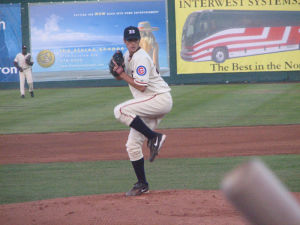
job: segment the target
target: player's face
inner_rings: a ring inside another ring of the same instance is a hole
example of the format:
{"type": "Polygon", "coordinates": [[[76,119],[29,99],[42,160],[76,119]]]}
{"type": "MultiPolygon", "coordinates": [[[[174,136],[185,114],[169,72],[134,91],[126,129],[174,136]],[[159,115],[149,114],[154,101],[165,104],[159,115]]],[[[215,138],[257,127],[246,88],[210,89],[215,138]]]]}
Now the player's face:
{"type": "Polygon", "coordinates": [[[132,54],[137,51],[137,50],[139,47],[140,40],[138,39],[130,39],[128,40],[124,40],[125,43],[128,50],[130,54],[132,54]]]}
{"type": "Polygon", "coordinates": [[[27,49],[26,48],[22,48],[22,54],[25,55],[27,54],[27,49]]]}

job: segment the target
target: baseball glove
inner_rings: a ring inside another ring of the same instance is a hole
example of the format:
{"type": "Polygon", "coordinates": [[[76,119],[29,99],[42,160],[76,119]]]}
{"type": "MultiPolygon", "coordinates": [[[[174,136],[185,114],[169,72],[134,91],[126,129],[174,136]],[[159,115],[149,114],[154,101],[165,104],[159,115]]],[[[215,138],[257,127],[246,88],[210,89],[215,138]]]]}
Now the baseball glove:
{"type": "Polygon", "coordinates": [[[109,70],[111,74],[115,77],[118,77],[124,70],[125,65],[124,62],[123,53],[119,50],[115,52],[110,61],[109,66],[109,70]]]}
{"type": "Polygon", "coordinates": [[[33,64],[31,61],[31,55],[28,55],[25,59],[26,64],[30,65],[31,67],[33,64]]]}

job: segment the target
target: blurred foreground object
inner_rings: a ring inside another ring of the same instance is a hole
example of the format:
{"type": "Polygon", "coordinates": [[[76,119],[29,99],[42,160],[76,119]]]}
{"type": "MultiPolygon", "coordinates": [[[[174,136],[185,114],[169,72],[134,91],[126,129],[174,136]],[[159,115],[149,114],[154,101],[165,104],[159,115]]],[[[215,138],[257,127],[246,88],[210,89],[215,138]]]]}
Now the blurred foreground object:
{"type": "Polygon", "coordinates": [[[271,170],[267,168],[261,160],[256,158],[242,164],[225,176],[221,184],[221,189],[227,198],[252,224],[261,225],[300,225],[300,207],[298,203],[289,191],[272,172],[271,170]]]}

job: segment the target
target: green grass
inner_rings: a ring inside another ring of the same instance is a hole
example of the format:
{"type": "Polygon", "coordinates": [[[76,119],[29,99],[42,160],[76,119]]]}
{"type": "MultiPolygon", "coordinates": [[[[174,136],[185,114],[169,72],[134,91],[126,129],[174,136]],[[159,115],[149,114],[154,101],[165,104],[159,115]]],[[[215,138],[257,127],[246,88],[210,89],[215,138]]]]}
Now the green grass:
{"type": "Polygon", "coordinates": [[[29,96],[24,99],[19,98],[17,90],[0,91],[0,133],[32,133],[53,132],[76,131],[110,130],[117,129],[121,127],[113,117],[113,107],[118,103],[125,100],[130,92],[124,88],[71,88],[69,89],[41,89],[35,91],[36,98],[30,98],[29,96]],[[114,92],[118,91],[118,99],[114,92]]]}
{"type": "Polygon", "coordinates": [[[300,84],[257,84],[221,85],[189,86],[184,88],[176,87],[173,92],[174,100],[174,110],[163,125],[172,121],[173,126],[178,127],[212,127],[235,126],[269,125],[280,124],[291,124],[300,123],[300,84]]]}
{"type": "MultiPolygon", "coordinates": [[[[160,128],[206,127],[242,126],[288,124],[300,124],[300,83],[281,83],[279,84],[244,84],[222,85],[201,85],[173,86],[172,91],[174,106],[170,114],[168,114],[162,122],[160,128]]],[[[35,91],[36,97],[31,99],[28,95],[25,99],[21,99],[17,90],[0,90],[0,134],[23,133],[64,132],[91,131],[101,131],[127,129],[124,125],[115,120],[113,113],[114,106],[132,97],[127,87],[103,87],[101,88],[80,88],[58,89],[39,89],[35,91]]]]}
{"type": "MultiPolygon", "coordinates": [[[[210,127],[300,124],[300,83],[278,83],[276,84],[249,84],[172,86],[172,92],[174,107],[161,123],[159,128],[210,127]]],[[[129,129],[124,125],[120,124],[113,116],[114,106],[132,97],[127,87],[100,88],[39,89],[34,91],[37,97],[21,99],[18,90],[0,90],[0,134],[60,132],[99,131],[129,129]]],[[[127,191],[135,181],[135,176],[129,161],[103,161],[89,162],[0,165],[0,204],[73,196],[122,192],[127,191]]],[[[178,189],[218,189],[223,176],[237,165],[250,158],[248,157],[229,157],[225,158],[162,159],[156,160],[155,164],[146,163],[147,175],[151,190],[178,189]]],[[[277,155],[261,157],[288,187],[291,191],[300,192],[300,155],[277,155]]]]}
{"type": "MultiPolygon", "coordinates": [[[[136,180],[129,161],[124,161],[108,161],[65,163],[26,164],[12,165],[2,165],[0,171],[0,204],[40,200],[61,197],[110,193],[126,192],[136,180]]],[[[221,181],[224,175],[241,163],[251,158],[249,157],[229,157],[227,158],[207,158],[177,159],[157,159],[154,165],[146,161],[146,171],[151,190],[190,189],[219,189],[221,181]]],[[[300,192],[300,155],[279,155],[277,156],[266,156],[260,157],[273,172],[284,182],[291,191],[300,192]]]]}

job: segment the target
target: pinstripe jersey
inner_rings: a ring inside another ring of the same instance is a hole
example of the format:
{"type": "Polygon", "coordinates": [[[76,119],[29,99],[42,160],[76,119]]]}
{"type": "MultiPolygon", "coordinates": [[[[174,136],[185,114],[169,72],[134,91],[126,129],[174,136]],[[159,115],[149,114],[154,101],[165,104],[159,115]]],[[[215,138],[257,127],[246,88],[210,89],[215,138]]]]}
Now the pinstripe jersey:
{"type": "Polygon", "coordinates": [[[142,98],[148,96],[154,96],[152,95],[168,92],[171,90],[167,83],[163,79],[157,71],[155,66],[152,60],[146,51],[141,48],[134,53],[130,60],[129,51],[125,52],[124,56],[125,66],[125,72],[133,78],[135,83],[143,86],[147,86],[146,91],[142,92],[129,85],[129,87],[134,98],[142,98]]]}

